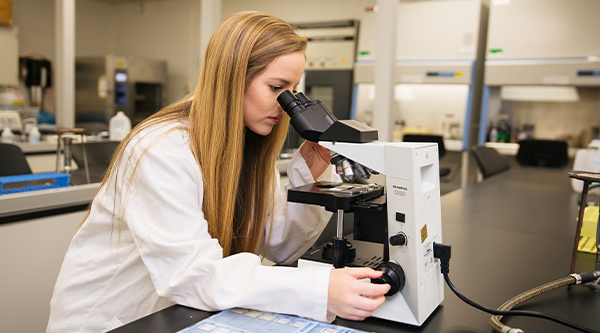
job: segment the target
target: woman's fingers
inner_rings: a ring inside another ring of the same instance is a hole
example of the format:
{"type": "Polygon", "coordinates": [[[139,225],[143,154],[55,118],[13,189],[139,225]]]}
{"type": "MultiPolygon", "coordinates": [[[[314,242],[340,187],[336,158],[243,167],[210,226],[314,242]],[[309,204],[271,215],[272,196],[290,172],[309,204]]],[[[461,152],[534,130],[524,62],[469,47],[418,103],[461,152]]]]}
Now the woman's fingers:
{"type": "Polygon", "coordinates": [[[332,270],[330,276],[328,306],[328,311],[343,318],[355,320],[361,320],[371,315],[371,313],[381,306],[385,300],[384,294],[389,290],[390,286],[386,284],[373,284],[360,279],[380,277],[382,273],[373,270],[369,268],[345,268],[332,270]]]}

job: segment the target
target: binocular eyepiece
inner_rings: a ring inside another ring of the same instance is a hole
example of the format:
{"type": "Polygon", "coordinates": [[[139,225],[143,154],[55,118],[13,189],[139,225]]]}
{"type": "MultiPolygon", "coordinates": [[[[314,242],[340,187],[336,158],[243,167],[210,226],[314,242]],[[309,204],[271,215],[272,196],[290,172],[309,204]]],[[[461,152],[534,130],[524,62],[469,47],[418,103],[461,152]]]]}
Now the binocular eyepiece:
{"type": "Polygon", "coordinates": [[[317,142],[322,133],[329,128],[332,124],[338,120],[328,108],[319,100],[311,101],[307,96],[300,92],[295,95],[287,89],[277,97],[278,103],[282,106],[283,110],[290,116],[290,123],[299,134],[303,138],[307,140],[317,142]]]}

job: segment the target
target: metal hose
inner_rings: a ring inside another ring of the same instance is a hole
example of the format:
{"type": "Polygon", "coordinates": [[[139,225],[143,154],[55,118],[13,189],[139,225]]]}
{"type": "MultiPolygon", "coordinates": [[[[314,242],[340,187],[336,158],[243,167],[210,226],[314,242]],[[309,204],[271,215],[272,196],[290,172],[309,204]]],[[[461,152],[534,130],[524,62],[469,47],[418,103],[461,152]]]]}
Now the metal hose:
{"type": "MultiPolygon", "coordinates": [[[[568,276],[542,285],[531,289],[520,294],[512,298],[503,304],[497,309],[500,311],[509,311],[521,303],[541,294],[558,288],[564,286],[572,285],[577,283],[577,279],[573,276],[568,276]]],[[[521,329],[509,327],[501,322],[503,315],[495,315],[490,318],[490,324],[495,331],[501,333],[512,333],[523,332],[521,329]]]]}

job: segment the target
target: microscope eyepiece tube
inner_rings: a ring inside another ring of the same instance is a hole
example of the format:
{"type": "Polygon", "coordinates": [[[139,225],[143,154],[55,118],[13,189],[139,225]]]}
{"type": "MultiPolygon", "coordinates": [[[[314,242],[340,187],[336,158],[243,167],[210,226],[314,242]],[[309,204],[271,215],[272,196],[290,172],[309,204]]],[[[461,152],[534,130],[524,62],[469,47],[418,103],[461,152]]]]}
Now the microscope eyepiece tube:
{"type": "Polygon", "coordinates": [[[296,97],[304,107],[308,107],[310,105],[311,101],[304,93],[300,92],[299,91],[296,95],[296,97]]]}
{"type": "Polygon", "coordinates": [[[297,113],[302,112],[305,108],[297,98],[288,89],[280,94],[277,98],[278,103],[282,106],[283,110],[291,117],[294,117],[297,113]]]}

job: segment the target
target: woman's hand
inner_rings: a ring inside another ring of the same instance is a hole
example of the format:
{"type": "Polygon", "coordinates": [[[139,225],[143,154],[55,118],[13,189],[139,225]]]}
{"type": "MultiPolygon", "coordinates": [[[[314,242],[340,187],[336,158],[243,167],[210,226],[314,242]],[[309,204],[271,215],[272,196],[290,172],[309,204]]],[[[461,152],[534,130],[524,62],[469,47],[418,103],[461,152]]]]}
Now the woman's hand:
{"type": "Polygon", "coordinates": [[[386,284],[375,284],[368,282],[358,280],[368,278],[373,279],[381,276],[383,272],[374,270],[370,268],[343,268],[332,270],[330,274],[328,297],[328,312],[345,319],[354,320],[363,320],[367,317],[371,316],[372,312],[381,306],[385,300],[384,294],[390,290],[390,285],[386,284]]]}
{"type": "Polygon", "coordinates": [[[315,181],[326,169],[330,164],[330,153],[328,149],[318,145],[318,143],[310,141],[306,141],[300,146],[299,150],[301,154],[305,160],[315,181]]]}

